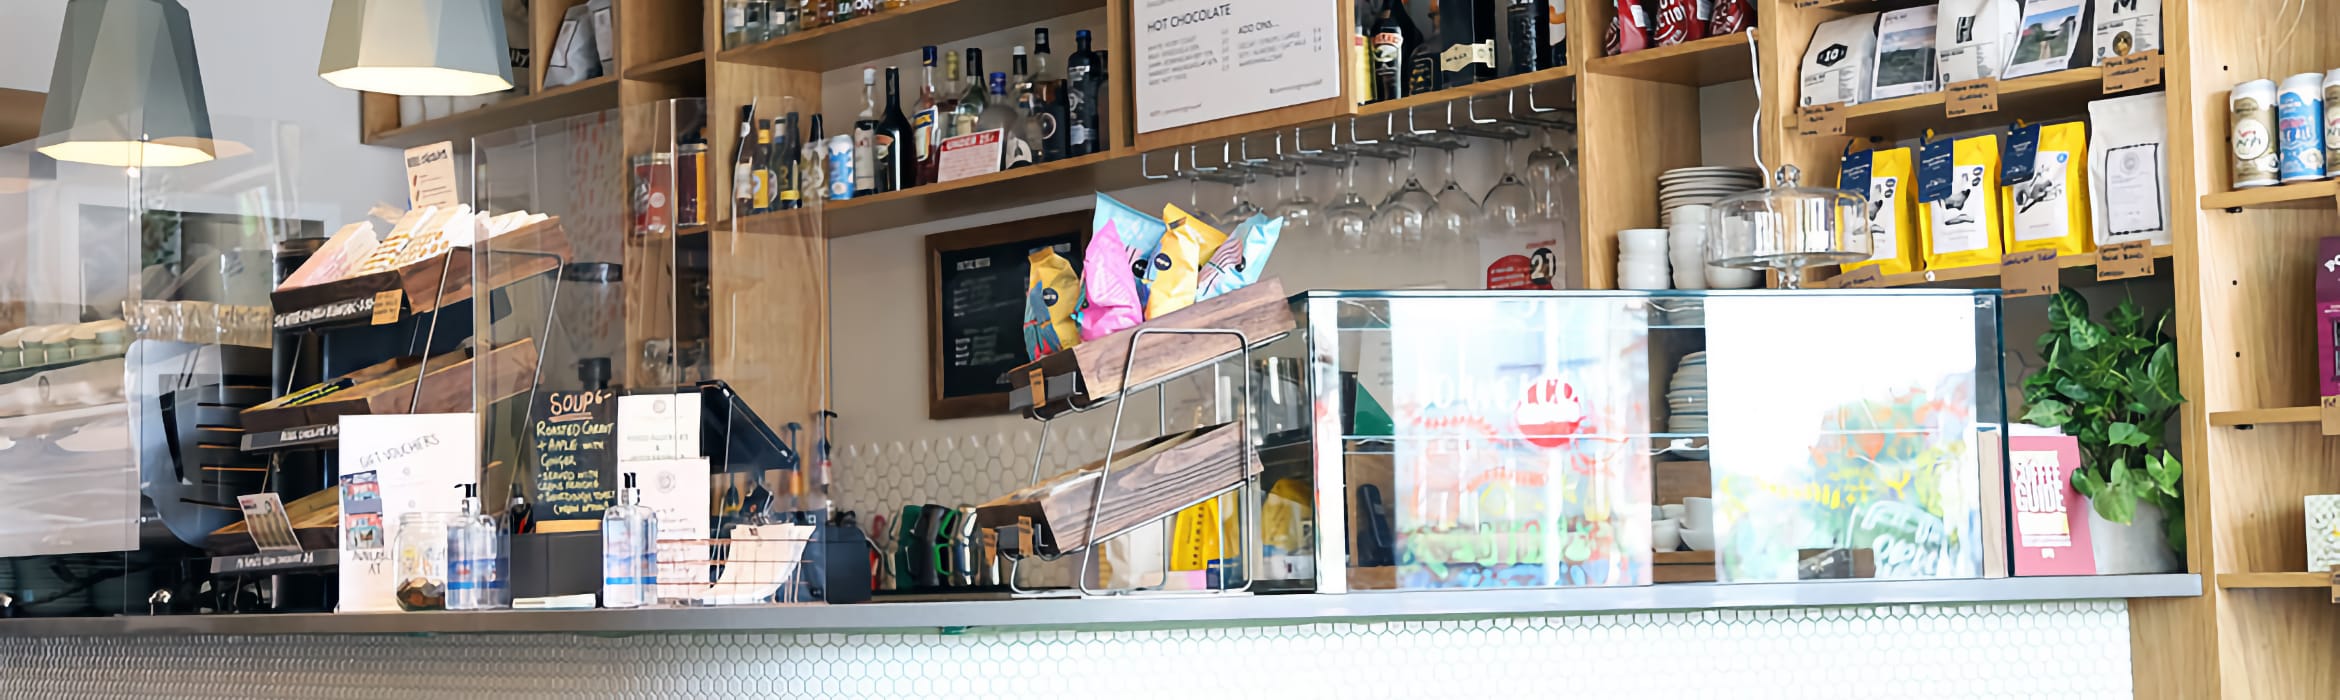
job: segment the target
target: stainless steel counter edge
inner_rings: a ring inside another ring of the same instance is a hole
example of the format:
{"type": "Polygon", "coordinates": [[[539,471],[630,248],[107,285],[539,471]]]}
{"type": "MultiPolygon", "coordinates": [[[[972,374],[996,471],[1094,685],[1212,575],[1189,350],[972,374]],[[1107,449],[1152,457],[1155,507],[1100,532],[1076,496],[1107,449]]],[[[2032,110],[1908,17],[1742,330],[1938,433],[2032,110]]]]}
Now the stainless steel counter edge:
{"type": "Polygon", "coordinates": [[[2116,599],[2195,596],[2204,593],[2199,574],[2144,575],[1907,581],[1846,581],[1746,584],[1670,584],[1638,587],[1464,591],[1363,592],[1340,595],[1309,594],[1157,597],[608,610],[331,614],[142,616],[0,620],[0,637],[171,635],[567,633],[630,634],[670,632],[906,632],[972,628],[1071,629],[1198,626],[1443,617],[1478,617],[1792,607],[2116,599]]]}

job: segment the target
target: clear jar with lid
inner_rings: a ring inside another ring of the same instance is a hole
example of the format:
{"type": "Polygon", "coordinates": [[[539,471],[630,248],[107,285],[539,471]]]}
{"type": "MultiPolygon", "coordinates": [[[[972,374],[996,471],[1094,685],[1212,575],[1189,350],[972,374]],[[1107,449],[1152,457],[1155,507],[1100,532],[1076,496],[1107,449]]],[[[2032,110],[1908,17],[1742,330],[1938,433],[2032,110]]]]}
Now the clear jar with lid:
{"type": "Polygon", "coordinates": [[[395,598],[401,609],[409,611],[445,610],[448,572],[448,523],[453,514],[422,512],[402,514],[398,520],[398,528],[393,538],[396,560],[395,598]]]}
{"type": "Polygon", "coordinates": [[[1773,187],[1733,195],[1713,204],[1709,214],[1709,234],[1706,240],[1706,263],[1731,268],[1775,270],[1780,274],[1780,288],[1800,289],[1804,268],[1868,260],[1873,247],[1866,196],[1844,190],[1798,186],[1799,169],[1791,165],[1779,168],[1773,187]]]}

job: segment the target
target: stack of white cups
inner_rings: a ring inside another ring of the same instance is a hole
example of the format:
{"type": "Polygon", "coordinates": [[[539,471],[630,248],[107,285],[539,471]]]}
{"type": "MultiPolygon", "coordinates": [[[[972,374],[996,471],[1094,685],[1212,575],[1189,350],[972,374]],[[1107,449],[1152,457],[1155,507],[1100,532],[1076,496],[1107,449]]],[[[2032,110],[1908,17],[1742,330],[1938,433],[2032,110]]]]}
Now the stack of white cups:
{"type": "Polygon", "coordinates": [[[1624,229],[1619,232],[1618,286],[1623,289],[1642,290],[1662,290],[1670,288],[1669,273],[1668,233],[1666,229],[1649,228],[1645,229],[1624,229]]]}
{"type": "Polygon", "coordinates": [[[1708,288],[1707,267],[1704,260],[1705,241],[1707,234],[1709,206],[1687,205],[1673,209],[1669,222],[1669,240],[1674,288],[1694,291],[1708,288]]]}

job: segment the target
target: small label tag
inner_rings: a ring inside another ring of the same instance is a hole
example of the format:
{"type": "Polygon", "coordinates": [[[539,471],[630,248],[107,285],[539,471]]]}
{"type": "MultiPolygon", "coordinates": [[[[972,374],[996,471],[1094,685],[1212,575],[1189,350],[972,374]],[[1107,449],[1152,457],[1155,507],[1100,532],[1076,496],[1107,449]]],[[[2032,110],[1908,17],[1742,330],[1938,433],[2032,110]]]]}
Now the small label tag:
{"type": "Polygon", "coordinates": [[[2327,436],[2340,435],[2340,396],[2325,396],[2320,399],[2320,422],[2321,434],[2327,436]]]}
{"type": "Polygon", "coordinates": [[[2162,52],[2156,50],[2139,52],[2107,59],[2102,63],[2102,94],[2110,94],[2161,86],[2164,61],[2162,52]]]}
{"type": "Polygon", "coordinates": [[[1033,405],[1036,410],[1047,403],[1045,377],[1041,368],[1035,367],[1027,371],[1027,376],[1033,405]]]}
{"type": "Polygon", "coordinates": [[[2340,564],[2334,564],[2330,568],[2331,603],[2336,604],[2340,604],[2340,564]]]}
{"type": "Polygon", "coordinates": [[[1953,118],[1993,113],[1998,112],[1999,80],[1995,78],[1984,78],[1975,80],[1953,83],[1948,86],[1945,107],[1947,116],[1953,118]]]}
{"type": "Polygon", "coordinates": [[[1845,114],[1839,103],[1800,107],[1798,122],[1800,136],[1839,136],[1847,133],[1845,114]]]}
{"type": "Polygon", "coordinates": [[[2150,241],[2140,240],[2104,246],[2099,249],[2096,270],[2097,282],[2152,276],[2155,271],[2155,261],[2150,241]]]}
{"type": "Polygon", "coordinates": [[[2059,266],[2056,262],[2056,252],[2051,250],[2013,252],[2003,257],[2001,267],[2002,287],[2007,298],[2015,298],[2052,295],[2060,290],[2059,266]]]}
{"type": "Polygon", "coordinates": [[[373,303],[370,325],[385,325],[396,323],[401,316],[403,293],[401,289],[393,289],[377,293],[373,298],[373,303]]]}
{"type": "Polygon", "coordinates": [[[1925,142],[1920,148],[1918,203],[1932,203],[1946,200],[1954,190],[1952,179],[1955,173],[1953,140],[1947,138],[1925,142]]]}
{"type": "Polygon", "coordinates": [[[1832,287],[1842,289],[1865,288],[1879,288],[1884,286],[1884,279],[1879,266],[1875,265],[1866,265],[1849,272],[1845,273],[1829,280],[1832,287]]]}
{"type": "Polygon", "coordinates": [[[1842,159],[1838,180],[1838,188],[1850,192],[1867,195],[1871,192],[1871,181],[1874,156],[1874,151],[1863,150],[1849,153],[1842,159]]]}
{"type": "Polygon", "coordinates": [[[2011,131],[2002,156],[2002,183],[2009,185],[2027,182],[2034,176],[2041,126],[2037,124],[2027,124],[2011,131]]]}

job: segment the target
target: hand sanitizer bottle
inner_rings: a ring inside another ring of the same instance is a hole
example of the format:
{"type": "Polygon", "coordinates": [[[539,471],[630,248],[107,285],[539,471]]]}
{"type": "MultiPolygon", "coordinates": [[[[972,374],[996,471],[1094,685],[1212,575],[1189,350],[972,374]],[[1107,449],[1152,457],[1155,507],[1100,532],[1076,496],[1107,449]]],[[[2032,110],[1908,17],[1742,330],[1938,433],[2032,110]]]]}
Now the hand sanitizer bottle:
{"type": "Polygon", "coordinates": [[[493,519],[482,512],[476,484],[461,485],[465,492],[459,513],[448,527],[448,545],[447,608],[451,610],[477,610],[509,607],[507,570],[508,555],[503,540],[504,534],[493,519]]]}
{"type": "Polygon", "coordinates": [[[655,515],[640,503],[640,493],[634,473],[626,473],[616,504],[605,511],[602,526],[603,548],[603,576],[602,605],[607,608],[631,608],[647,605],[656,601],[656,562],[657,528],[655,515]]]}

